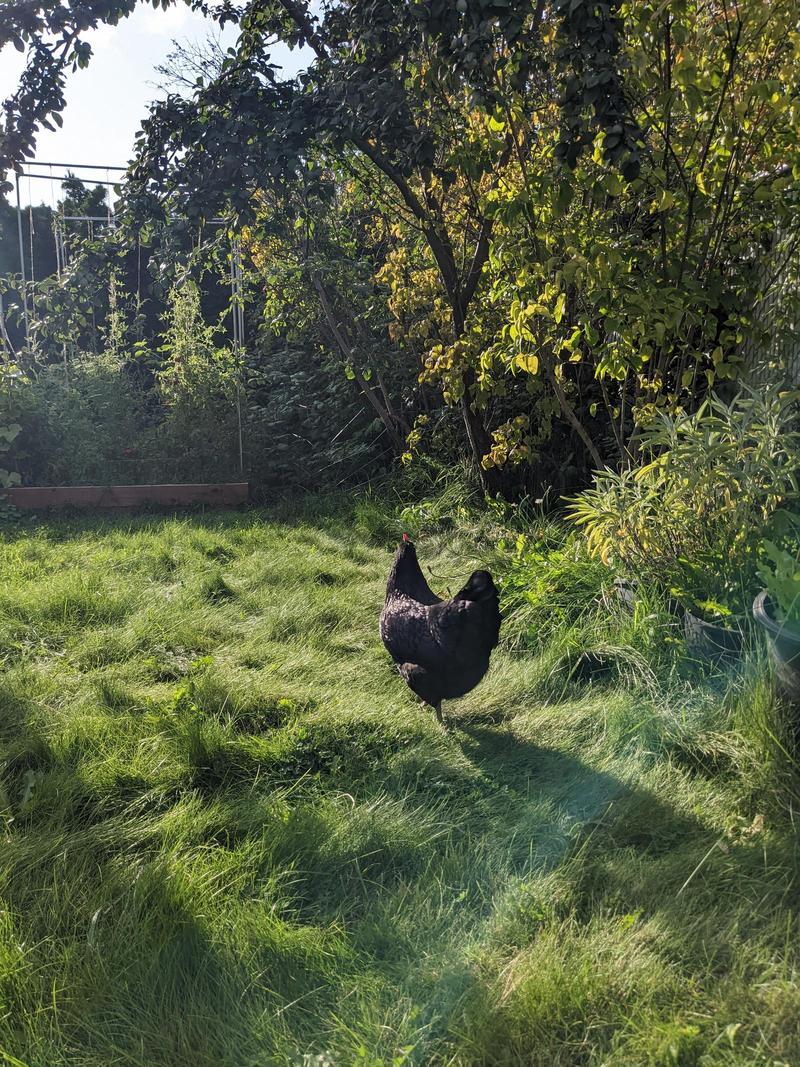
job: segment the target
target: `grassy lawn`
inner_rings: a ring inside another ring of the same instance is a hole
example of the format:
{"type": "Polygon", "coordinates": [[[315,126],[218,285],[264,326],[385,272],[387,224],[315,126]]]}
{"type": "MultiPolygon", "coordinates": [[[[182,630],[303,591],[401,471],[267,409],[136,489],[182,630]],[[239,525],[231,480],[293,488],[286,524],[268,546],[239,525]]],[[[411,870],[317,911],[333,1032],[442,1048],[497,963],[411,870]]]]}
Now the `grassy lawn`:
{"type": "MultiPolygon", "coordinates": [[[[681,672],[654,671],[631,649],[612,679],[589,685],[562,669],[567,644],[595,639],[627,650],[631,642],[597,610],[541,630],[522,648],[511,627],[483,685],[446,709],[455,728],[446,736],[398,680],[376,634],[390,548],[354,531],[349,518],[307,512],[50,523],[0,540],[0,811],[0,1058],[14,1067],[353,1065],[768,1065],[800,1063],[799,887],[790,787],[768,744],[774,713],[762,664],[748,663],[733,677],[690,682],[681,672]]],[[[473,532],[450,530],[419,540],[420,554],[445,586],[467,576],[478,550],[473,532]]]]}

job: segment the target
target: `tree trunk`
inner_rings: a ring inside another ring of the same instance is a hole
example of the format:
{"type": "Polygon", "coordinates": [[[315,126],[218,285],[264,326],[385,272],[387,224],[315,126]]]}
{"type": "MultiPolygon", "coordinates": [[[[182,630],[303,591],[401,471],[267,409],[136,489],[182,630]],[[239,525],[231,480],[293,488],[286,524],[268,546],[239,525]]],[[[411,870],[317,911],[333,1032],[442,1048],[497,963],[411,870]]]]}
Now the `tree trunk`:
{"type": "Polygon", "coordinates": [[[585,445],[598,471],[603,469],[605,465],[597,449],[587,431],[576,415],[556,374],[548,362],[544,361],[545,372],[550,380],[563,414],[585,445]]]}
{"type": "MultiPolygon", "coordinates": [[[[473,368],[468,368],[462,373],[463,391],[461,402],[461,410],[467,436],[483,490],[490,495],[495,496],[503,492],[503,480],[502,472],[496,468],[484,469],[481,460],[491,449],[491,437],[487,430],[482,414],[473,408],[471,393],[475,383],[475,374],[473,368]]],[[[458,301],[452,309],[455,340],[459,339],[465,331],[464,315],[458,301]]]]}
{"type": "Polygon", "coordinates": [[[394,408],[391,398],[380,371],[376,369],[376,378],[383,397],[384,403],[390,416],[406,438],[411,430],[411,428],[405,418],[397,413],[394,408]]]}

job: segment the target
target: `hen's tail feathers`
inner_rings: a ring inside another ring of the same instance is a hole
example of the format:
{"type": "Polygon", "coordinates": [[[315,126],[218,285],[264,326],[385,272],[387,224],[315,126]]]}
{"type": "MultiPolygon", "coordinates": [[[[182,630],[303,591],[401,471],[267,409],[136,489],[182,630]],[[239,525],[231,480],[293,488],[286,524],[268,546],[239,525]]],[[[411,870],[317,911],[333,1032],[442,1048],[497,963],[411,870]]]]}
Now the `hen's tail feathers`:
{"type": "Polygon", "coordinates": [[[413,544],[409,542],[403,542],[397,551],[387,584],[387,598],[396,592],[402,593],[424,605],[432,605],[441,603],[441,599],[435,595],[429,586],[420,568],[415,549],[413,544]]]}

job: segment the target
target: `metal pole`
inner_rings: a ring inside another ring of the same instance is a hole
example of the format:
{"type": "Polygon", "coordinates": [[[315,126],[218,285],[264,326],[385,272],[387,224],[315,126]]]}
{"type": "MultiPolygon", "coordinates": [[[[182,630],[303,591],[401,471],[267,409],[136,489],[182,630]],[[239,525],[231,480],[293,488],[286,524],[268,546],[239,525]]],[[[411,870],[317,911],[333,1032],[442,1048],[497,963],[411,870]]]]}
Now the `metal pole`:
{"type": "Polygon", "coordinates": [[[22,293],[25,329],[25,333],[26,347],[29,347],[29,326],[28,309],[24,255],[24,248],[22,224],[22,218],[19,183],[19,173],[15,173],[18,232],[21,274],[22,280],[22,293]]]}
{"type": "Polygon", "coordinates": [[[15,358],[15,353],[6,327],[2,292],[0,292],[0,338],[5,344],[8,350],[8,354],[12,360],[15,358]]]}
{"type": "MultiPolygon", "coordinates": [[[[32,179],[65,182],[71,175],[57,175],[53,176],[38,174],[27,172],[21,172],[21,176],[32,179]]],[[[116,187],[120,182],[114,182],[97,179],[91,179],[87,184],[116,187]]]]}
{"type": "Polygon", "coordinates": [[[97,170],[106,171],[124,171],[128,168],[123,166],[98,165],[94,165],[67,163],[43,162],[28,160],[25,165],[36,167],[56,167],[72,169],[97,170]]]}
{"type": "Polygon", "coordinates": [[[237,361],[236,398],[238,433],[239,465],[240,473],[244,471],[243,456],[243,437],[241,391],[241,352],[243,337],[243,331],[241,313],[241,265],[239,256],[240,250],[238,238],[234,236],[231,240],[231,281],[234,352],[237,361]]]}

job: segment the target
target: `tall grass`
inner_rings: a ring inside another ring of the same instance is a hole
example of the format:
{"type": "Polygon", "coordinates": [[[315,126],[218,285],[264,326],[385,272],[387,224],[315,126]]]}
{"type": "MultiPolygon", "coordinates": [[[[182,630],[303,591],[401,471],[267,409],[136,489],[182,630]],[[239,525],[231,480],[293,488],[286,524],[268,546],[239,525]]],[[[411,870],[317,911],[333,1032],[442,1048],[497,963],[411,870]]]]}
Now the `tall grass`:
{"type": "Polygon", "coordinates": [[[603,577],[556,528],[527,515],[517,525],[542,552],[526,564],[502,515],[406,514],[375,499],[221,516],[56,522],[4,535],[0,549],[0,679],[3,845],[0,867],[0,1058],[17,1067],[336,1065],[771,1064],[800,1062],[796,849],[790,806],[796,802],[784,728],[759,656],[708,678],[686,664],[655,604],[630,614],[602,606],[603,577]],[[436,589],[455,589],[476,562],[488,563],[504,578],[505,638],[483,685],[446,709],[454,729],[445,735],[403,688],[379,643],[376,624],[393,537],[414,518],[419,551],[436,589]],[[583,671],[580,656],[594,650],[604,669],[583,671]]]}

